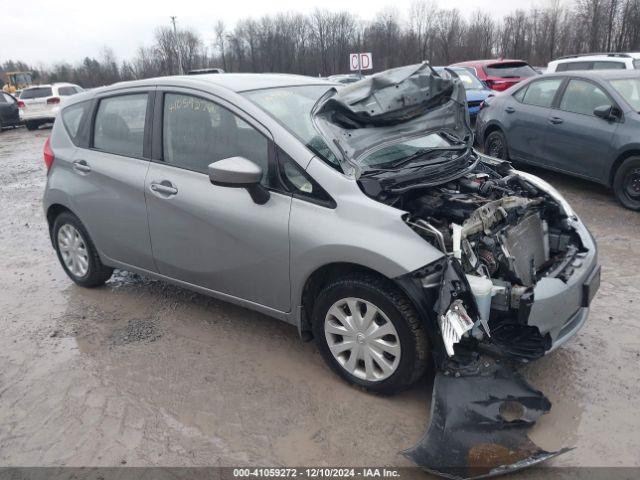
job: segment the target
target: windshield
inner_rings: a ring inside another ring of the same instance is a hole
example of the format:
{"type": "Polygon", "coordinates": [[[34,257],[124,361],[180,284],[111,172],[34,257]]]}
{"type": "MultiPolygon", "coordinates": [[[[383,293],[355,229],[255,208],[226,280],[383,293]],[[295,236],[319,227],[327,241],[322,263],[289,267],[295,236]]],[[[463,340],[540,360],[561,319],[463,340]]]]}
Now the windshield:
{"type": "Polygon", "coordinates": [[[298,138],[312,151],[334,165],[340,165],[338,160],[313,125],[311,117],[311,110],[320,97],[332,87],[325,85],[307,85],[309,86],[283,87],[244,92],[243,95],[252,101],[298,138]]]}
{"type": "Polygon", "coordinates": [[[613,87],[630,105],[635,112],[640,112],[640,79],[636,78],[630,78],[626,79],[621,79],[611,80],[610,82],[613,87]]]}
{"type": "Polygon", "coordinates": [[[441,151],[462,150],[466,149],[466,144],[448,136],[447,134],[441,133],[430,133],[420,136],[405,140],[385,146],[374,151],[357,162],[364,167],[383,168],[388,168],[398,166],[402,164],[418,162],[421,160],[433,159],[433,153],[441,151]]]}
{"type": "Polygon", "coordinates": [[[538,74],[531,66],[524,62],[506,62],[502,63],[492,64],[485,67],[486,75],[503,78],[517,78],[532,77],[538,75],[538,74]]]}

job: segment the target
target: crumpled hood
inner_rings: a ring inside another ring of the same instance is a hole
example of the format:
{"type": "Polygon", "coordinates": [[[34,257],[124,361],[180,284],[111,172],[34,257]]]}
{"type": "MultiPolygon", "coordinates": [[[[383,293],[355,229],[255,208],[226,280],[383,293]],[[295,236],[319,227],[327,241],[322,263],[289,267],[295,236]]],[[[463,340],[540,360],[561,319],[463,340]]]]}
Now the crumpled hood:
{"type": "Polygon", "coordinates": [[[359,177],[360,168],[357,161],[364,155],[380,146],[432,131],[443,130],[465,141],[472,147],[473,136],[469,121],[465,89],[455,72],[447,70],[439,74],[426,63],[401,67],[385,71],[338,89],[331,89],[318,101],[312,112],[312,118],[315,126],[328,141],[329,146],[340,161],[346,174],[353,172],[359,177]]]}

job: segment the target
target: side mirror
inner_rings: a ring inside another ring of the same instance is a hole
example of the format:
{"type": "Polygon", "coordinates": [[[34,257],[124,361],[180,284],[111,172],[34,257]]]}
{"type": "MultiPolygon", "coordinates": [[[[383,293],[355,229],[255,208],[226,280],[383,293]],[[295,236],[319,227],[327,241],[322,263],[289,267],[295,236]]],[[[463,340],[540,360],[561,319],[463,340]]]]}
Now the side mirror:
{"type": "Polygon", "coordinates": [[[270,197],[269,191],[260,184],[263,173],[261,167],[246,158],[240,157],[230,157],[209,164],[208,169],[209,177],[212,184],[219,186],[237,188],[245,188],[249,193],[253,201],[257,204],[261,205],[266,203],[270,197]]]}
{"type": "Polygon", "coordinates": [[[611,105],[602,105],[595,108],[593,112],[595,116],[609,121],[616,120],[619,116],[618,109],[611,105]]]}

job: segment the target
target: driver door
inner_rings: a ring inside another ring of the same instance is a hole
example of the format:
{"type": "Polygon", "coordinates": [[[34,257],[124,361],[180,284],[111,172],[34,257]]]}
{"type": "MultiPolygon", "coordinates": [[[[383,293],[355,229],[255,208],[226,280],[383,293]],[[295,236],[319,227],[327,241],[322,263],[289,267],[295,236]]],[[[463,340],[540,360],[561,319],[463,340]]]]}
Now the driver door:
{"type": "Polygon", "coordinates": [[[229,105],[183,89],[158,92],[157,104],[162,107],[161,114],[157,114],[154,136],[163,140],[154,142],[154,160],[149,169],[145,186],[152,250],[157,269],[162,275],[219,293],[228,300],[239,299],[282,312],[290,311],[288,225],[292,196],[272,191],[265,205],[255,204],[246,189],[212,185],[206,169],[211,162],[234,156],[244,157],[259,165],[263,171],[262,185],[269,189],[275,162],[269,132],[229,105]]]}

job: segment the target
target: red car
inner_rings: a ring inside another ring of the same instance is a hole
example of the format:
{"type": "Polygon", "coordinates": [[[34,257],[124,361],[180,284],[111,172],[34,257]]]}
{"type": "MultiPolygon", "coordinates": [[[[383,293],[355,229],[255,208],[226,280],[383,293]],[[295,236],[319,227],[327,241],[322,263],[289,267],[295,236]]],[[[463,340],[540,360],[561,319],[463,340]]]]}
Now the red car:
{"type": "Polygon", "coordinates": [[[486,60],[476,60],[457,63],[450,66],[462,67],[468,69],[484,82],[490,89],[498,91],[503,91],[514,85],[520,81],[539,74],[529,64],[521,60],[503,59],[490,59],[486,60]]]}

